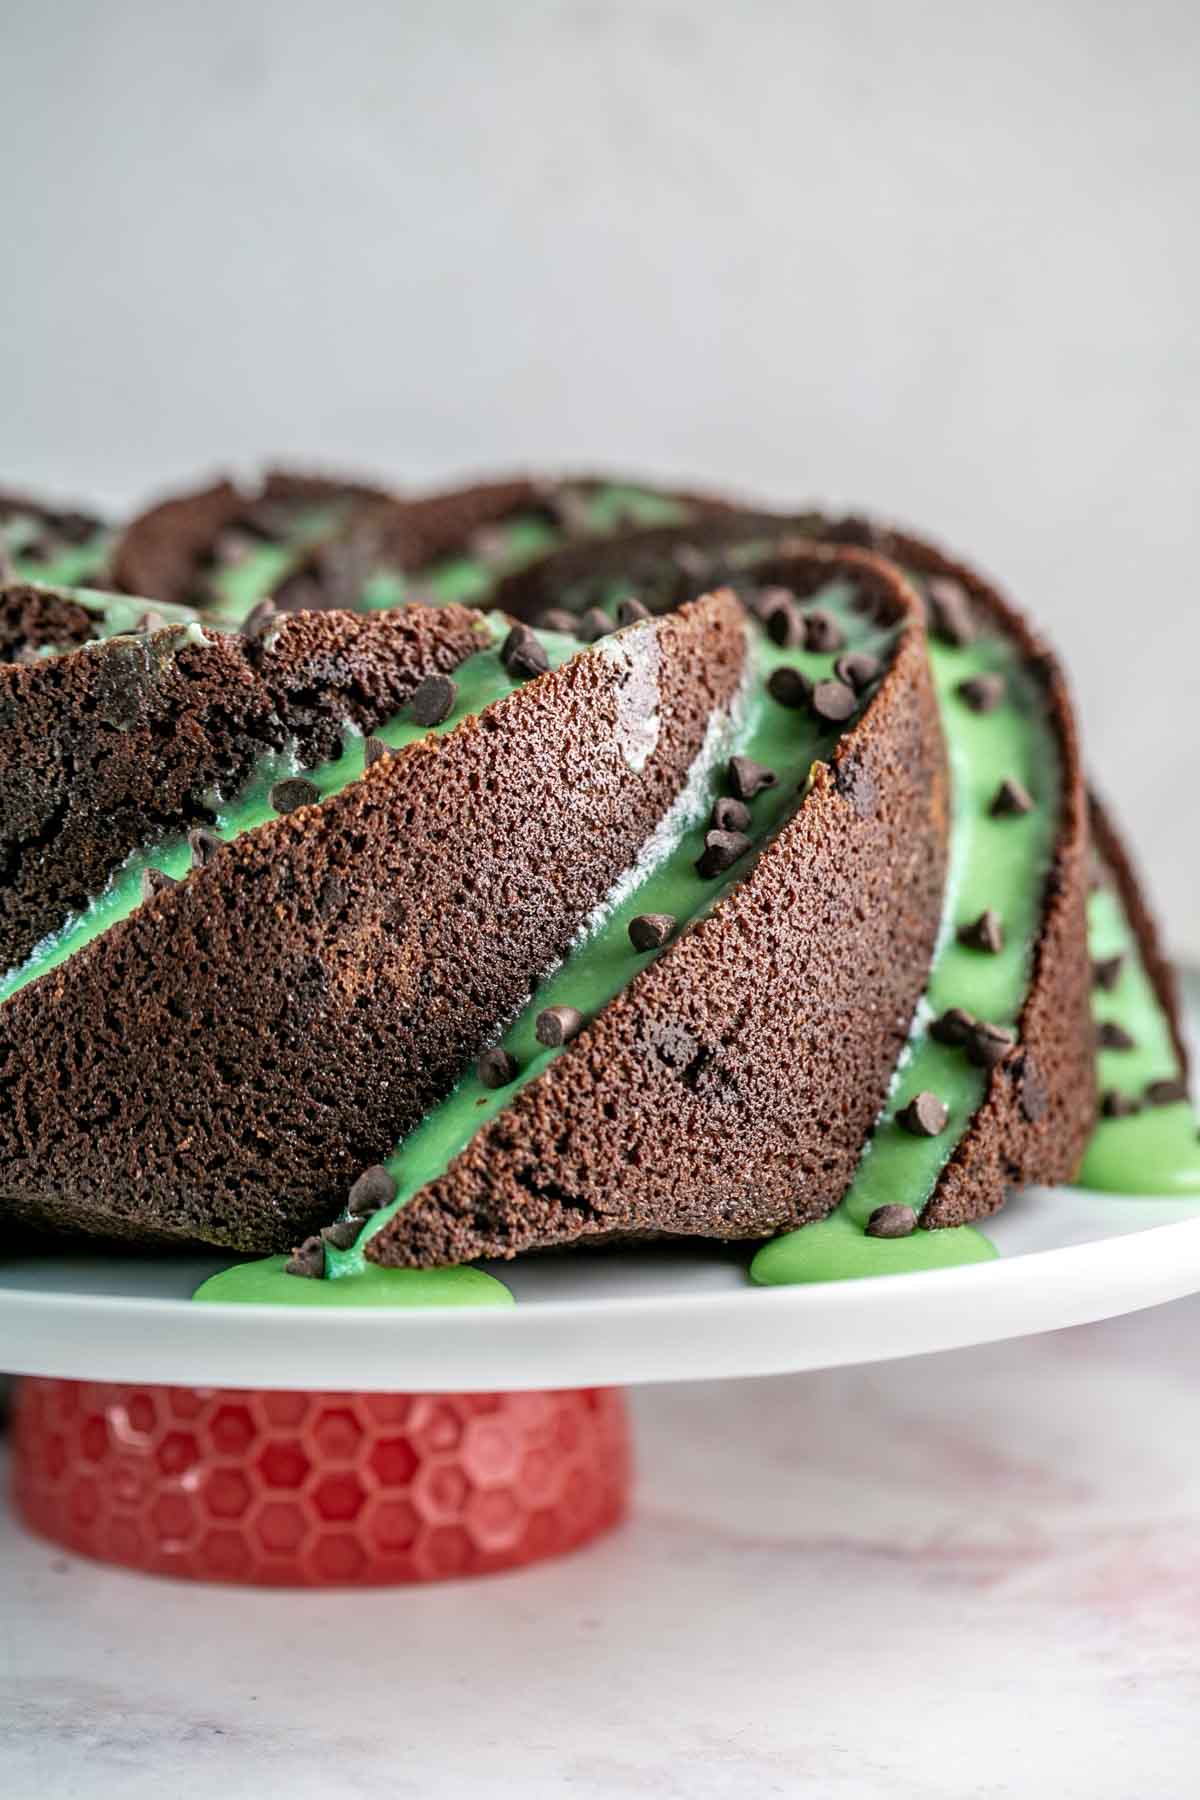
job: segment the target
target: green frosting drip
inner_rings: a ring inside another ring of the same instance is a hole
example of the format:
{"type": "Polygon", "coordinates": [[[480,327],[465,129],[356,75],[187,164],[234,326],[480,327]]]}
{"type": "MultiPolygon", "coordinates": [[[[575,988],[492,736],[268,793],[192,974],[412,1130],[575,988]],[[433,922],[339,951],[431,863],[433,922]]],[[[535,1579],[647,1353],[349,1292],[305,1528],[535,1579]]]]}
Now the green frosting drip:
{"type": "Polygon", "coordinates": [[[351,1284],[299,1278],[285,1274],[286,1257],[282,1255],[235,1265],[211,1277],[198,1288],[192,1298],[199,1302],[332,1307],[356,1306],[373,1308],[510,1306],[515,1302],[509,1289],[492,1276],[471,1266],[418,1271],[365,1268],[361,1279],[351,1284]]]}
{"type": "MultiPolygon", "coordinates": [[[[548,1005],[571,1005],[591,1017],[625,987],[651,956],[634,951],[628,936],[629,921],[641,913],[669,913],[679,921],[678,929],[709,911],[750,870],[755,857],[794,811],[807,789],[814,760],[829,755],[839,733],[819,726],[807,714],[784,708],[765,693],[765,679],[779,666],[800,667],[815,680],[829,676],[834,657],[776,648],[755,632],[753,677],[745,717],[735,731],[714,730],[682,796],[644,852],[636,871],[611,895],[564,964],[540,986],[498,1041],[516,1060],[520,1071],[515,1081],[499,1091],[485,1087],[473,1068],[397,1148],[386,1164],[400,1186],[397,1200],[374,1215],[350,1250],[327,1252],[327,1275],[334,1281],[363,1274],[365,1243],[424,1185],[443,1173],[479,1129],[509,1105],[520,1089],[538,1077],[561,1050],[541,1046],[535,1035],[536,1016],[548,1005]],[[719,774],[729,754],[737,752],[775,769],[780,781],[752,801],[754,849],[721,878],[704,880],[696,871],[719,774]]],[[[819,595],[820,604],[839,617],[849,645],[887,654],[893,637],[868,625],[850,606],[847,589],[833,583],[819,595]]]]}
{"type": "MultiPolygon", "coordinates": [[[[147,868],[158,869],[179,880],[193,866],[186,836],[175,836],[138,852],[125,863],[87,910],[39,945],[25,962],[0,979],[0,1002],[65,961],[85,945],[128,916],[142,903],[142,875],[147,868]]],[[[213,795],[214,830],[229,842],[277,817],[269,798],[272,785],[283,776],[300,772],[294,755],[266,757],[251,780],[231,802],[213,795]]],[[[455,710],[437,730],[439,735],[521,685],[509,676],[492,647],[468,659],[453,673],[458,689],[455,710]]],[[[340,758],[302,772],[324,800],[340,792],[363,773],[365,744],[352,733],[340,758]]],[[[424,738],[429,732],[400,713],[375,734],[396,750],[424,738]]],[[[540,633],[552,667],[558,667],[581,648],[575,639],[558,634],[540,633]]],[[[503,635],[503,620],[489,626],[495,638],[503,635]]]]}
{"type": "MultiPolygon", "coordinates": [[[[1100,1092],[1114,1091],[1140,1101],[1149,1083],[1177,1079],[1182,1072],[1167,1020],[1139,952],[1136,935],[1115,887],[1098,888],[1089,899],[1089,947],[1096,962],[1122,955],[1122,969],[1112,990],[1094,989],[1093,1010],[1098,1022],[1120,1023],[1134,1040],[1134,1048],[1125,1051],[1100,1049],[1097,1055],[1097,1075],[1100,1092]]],[[[1187,1101],[1147,1108],[1132,1117],[1099,1120],[1079,1174],[1080,1186],[1128,1194],[1177,1195],[1200,1193],[1200,1152],[1195,1114],[1187,1101]]]]}
{"type": "Polygon", "coordinates": [[[777,1238],[757,1253],[750,1268],[753,1280],[769,1284],[818,1281],[979,1261],[995,1252],[975,1228],[915,1232],[902,1239],[867,1239],[864,1228],[876,1207],[899,1202],[920,1211],[983,1098],[987,1072],[972,1066],[962,1050],[939,1044],[928,1033],[929,1022],[954,1005],[992,1023],[1015,1027],[1025,997],[1046,869],[1051,856],[1060,804],[1059,764],[1053,736],[1014,644],[992,637],[961,648],[931,641],[930,653],[953,777],[953,809],[943,929],[928,984],[883,1112],[849,1189],[829,1219],[777,1238]],[[896,1114],[922,1090],[936,1093],[950,1109],[947,1128],[935,1138],[913,1137],[896,1122],[896,1114]],[[1004,926],[1004,948],[996,955],[959,944],[956,931],[987,908],[997,911],[1004,926]],[[991,712],[972,712],[957,689],[964,679],[994,672],[1006,677],[1006,703],[991,712]],[[1022,782],[1037,803],[1028,814],[994,818],[989,807],[1000,782],[1009,775],[1022,782]]]}

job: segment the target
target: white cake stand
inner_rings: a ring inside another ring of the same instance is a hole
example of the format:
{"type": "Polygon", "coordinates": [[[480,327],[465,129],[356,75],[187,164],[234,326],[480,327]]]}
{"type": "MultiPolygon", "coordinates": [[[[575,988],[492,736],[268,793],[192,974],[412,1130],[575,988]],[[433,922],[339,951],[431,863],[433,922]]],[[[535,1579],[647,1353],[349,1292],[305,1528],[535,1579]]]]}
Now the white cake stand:
{"type": "MultiPolygon", "coordinates": [[[[999,1260],[967,1267],[790,1289],[750,1288],[743,1254],[710,1245],[554,1255],[494,1267],[518,1299],[515,1308],[398,1311],[195,1305],[188,1298],[200,1282],[229,1261],[224,1255],[135,1255],[70,1249],[0,1263],[0,1370],[64,1378],[352,1391],[508,1391],[773,1374],[915,1355],[1076,1325],[1163,1302],[1200,1290],[1200,1201],[1125,1197],[1067,1189],[1033,1189],[987,1224],[999,1260]]],[[[1200,975],[1185,982],[1192,1021],[1200,1019],[1200,975]]]]}

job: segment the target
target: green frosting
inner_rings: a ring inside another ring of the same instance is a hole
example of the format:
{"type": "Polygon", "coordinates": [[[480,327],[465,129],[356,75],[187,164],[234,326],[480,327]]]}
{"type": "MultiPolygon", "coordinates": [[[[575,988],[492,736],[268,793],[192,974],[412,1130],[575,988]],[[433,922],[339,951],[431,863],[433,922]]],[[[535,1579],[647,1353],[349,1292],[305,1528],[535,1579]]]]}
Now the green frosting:
{"type": "Polygon", "coordinates": [[[238,561],[213,572],[209,580],[213,599],[204,614],[216,623],[240,624],[258,602],[271,595],[317,544],[337,531],[348,515],[351,501],[335,501],[321,505],[297,507],[290,517],[286,538],[257,546],[238,561]]]}
{"type": "Polygon", "coordinates": [[[1029,682],[1014,644],[988,637],[963,648],[931,641],[930,655],[951,765],[953,802],[944,920],[926,994],[915,1018],[886,1105],[848,1191],[829,1219],[782,1236],[759,1251],[751,1265],[751,1278],[766,1284],[818,1281],[979,1261],[996,1252],[974,1227],[915,1232],[905,1239],[867,1239],[864,1228],[876,1207],[899,1202],[920,1212],[983,1098],[987,1072],[971,1065],[963,1051],[937,1043],[929,1034],[929,1022],[953,1006],[990,1022],[1015,1028],[1027,990],[1033,945],[1039,928],[1042,893],[1061,804],[1057,750],[1041,702],[1029,682]],[[899,1111],[921,1090],[935,1092],[950,1110],[946,1130],[932,1138],[913,1136],[896,1123],[899,1111]],[[987,908],[1001,915],[1005,945],[997,955],[960,945],[956,931],[987,908]],[[969,677],[997,673],[1006,679],[1006,702],[992,712],[972,712],[957,689],[969,677]],[[1037,803],[1028,814],[993,818],[989,807],[1001,780],[1011,775],[1021,782],[1037,803]]]}
{"type": "Polygon", "coordinates": [[[368,1266],[353,1284],[300,1279],[285,1273],[286,1256],[276,1256],[235,1265],[206,1280],[192,1296],[199,1302],[337,1307],[415,1307],[510,1306],[515,1302],[509,1289],[486,1272],[469,1266],[428,1270],[378,1270],[368,1266]]]}
{"type": "MultiPolygon", "coordinates": [[[[179,880],[192,866],[191,851],[184,834],[141,849],[123,865],[85,911],[39,945],[25,962],[0,978],[0,1002],[69,959],[75,952],[128,916],[142,903],[142,875],[147,868],[158,869],[179,880]]],[[[301,771],[293,755],[264,758],[251,781],[230,802],[213,795],[214,830],[228,842],[278,817],[270,802],[270,790],[278,779],[301,771]]],[[[511,693],[518,684],[505,670],[493,647],[466,660],[453,674],[458,688],[455,710],[436,731],[445,732],[463,719],[511,693]]],[[[340,792],[363,773],[365,746],[357,734],[351,734],[340,758],[301,772],[324,800],[340,792]]],[[[427,728],[416,725],[403,712],[380,728],[375,735],[397,750],[428,735],[427,728]]],[[[576,640],[559,634],[540,633],[552,667],[558,667],[580,648],[576,640]]],[[[494,640],[504,634],[503,620],[488,623],[494,640]]]]}
{"type": "MultiPolygon", "coordinates": [[[[1149,1083],[1177,1079],[1182,1072],[1167,1020],[1141,957],[1135,932],[1115,887],[1099,887],[1089,899],[1089,947],[1095,962],[1122,956],[1121,971],[1112,990],[1094,989],[1093,1010],[1098,1022],[1121,1024],[1135,1042],[1131,1050],[1098,1050],[1097,1075],[1100,1092],[1114,1091],[1140,1102],[1149,1083]]],[[[1134,1116],[1099,1120],[1078,1175],[1080,1186],[1128,1194],[1177,1195],[1200,1193],[1200,1151],[1195,1114],[1187,1101],[1159,1107],[1147,1106],[1134,1116]]]]}
{"type": "Polygon", "coordinates": [[[30,582],[31,586],[44,590],[53,597],[61,597],[79,606],[91,616],[95,636],[82,645],[48,644],[41,646],[37,653],[40,658],[51,658],[67,653],[85,652],[93,645],[117,637],[138,633],[140,622],[149,611],[155,613],[168,625],[200,627],[200,615],[192,608],[114,594],[82,587],[55,585],[39,580],[30,582]]]}
{"type": "MultiPolygon", "coordinates": [[[[776,648],[755,631],[753,670],[744,718],[732,731],[717,723],[682,795],[646,848],[638,866],[606,902],[564,964],[540,986],[498,1041],[519,1064],[516,1080],[501,1090],[486,1088],[472,1068],[442,1103],[432,1109],[386,1162],[400,1189],[395,1202],[374,1215],[350,1250],[326,1252],[327,1277],[333,1281],[363,1274],[365,1243],[425,1184],[441,1175],[479,1129],[509,1105],[521,1088],[537,1078],[562,1050],[541,1045],[535,1035],[536,1016],[547,1006],[571,1005],[591,1017],[624,988],[651,956],[633,950],[627,929],[632,918],[644,913],[670,913],[680,928],[712,909],[749,871],[756,856],[794,812],[807,789],[813,761],[829,755],[839,734],[803,713],[783,707],[766,693],[765,682],[774,669],[787,664],[821,680],[829,675],[834,657],[776,648]],[[752,801],[754,849],[720,879],[704,879],[696,869],[720,772],[731,753],[744,754],[778,772],[779,782],[752,801]]],[[[837,583],[822,591],[819,603],[840,619],[849,646],[887,654],[893,637],[870,626],[851,608],[845,584],[837,583]]]]}
{"type": "Polygon", "coordinates": [[[54,529],[32,515],[11,515],[0,524],[0,545],[11,558],[16,580],[53,586],[72,586],[85,583],[102,573],[112,541],[111,534],[100,528],[82,544],[64,544],[48,557],[29,553],[54,529]]]}

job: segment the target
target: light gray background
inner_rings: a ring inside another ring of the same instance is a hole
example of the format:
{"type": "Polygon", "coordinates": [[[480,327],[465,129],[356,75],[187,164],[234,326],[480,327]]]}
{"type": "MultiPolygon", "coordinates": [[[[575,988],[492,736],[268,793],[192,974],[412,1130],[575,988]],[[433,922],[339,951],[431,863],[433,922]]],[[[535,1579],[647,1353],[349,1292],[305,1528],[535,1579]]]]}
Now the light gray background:
{"type": "Polygon", "coordinates": [[[0,17],[0,211],[7,224],[0,306],[0,474],[119,506],[213,466],[278,453],[424,480],[496,464],[615,464],[801,499],[849,502],[903,518],[973,555],[1043,621],[1073,668],[1095,771],[1122,808],[1178,945],[1199,950],[1197,586],[1200,12],[1189,0],[904,4],[694,4],[455,0],[338,7],[319,0],[210,0],[202,6],[8,0],[0,17]]]}

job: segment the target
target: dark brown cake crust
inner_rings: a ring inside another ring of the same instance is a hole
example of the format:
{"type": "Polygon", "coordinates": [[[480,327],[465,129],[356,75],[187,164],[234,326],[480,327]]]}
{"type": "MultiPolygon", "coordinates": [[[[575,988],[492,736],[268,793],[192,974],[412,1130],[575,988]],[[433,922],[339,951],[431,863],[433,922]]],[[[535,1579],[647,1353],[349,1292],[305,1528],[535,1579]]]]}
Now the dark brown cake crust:
{"type": "Polygon", "coordinates": [[[45,648],[67,648],[93,641],[99,636],[96,617],[67,592],[21,583],[0,586],[0,665],[20,660],[45,648]]]}
{"type": "Polygon", "coordinates": [[[158,837],[211,823],[214,792],[232,796],[242,787],[264,755],[293,745],[304,767],[337,755],[347,723],[367,734],[396,713],[427,674],[450,671],[489,640],[475,611],[408,607],[369,615],[294,615],[257,640],[173,626],[144,635],[114,637],[83,652],[0,669],[0,971],[22,962],[34,946],[87,904],[130,853],[158,837]]]}
{"type": "Polygon", "coordinates": [[[848,573],[871,595],[882,617],[902,625],[894,659],[862,717],[845,732],[829,764],[819,763],[805,800],[742,882],[649,966],[416,1197],[367,1242],[367,1257],[386,1266],[431,1266],[616,1236],[693,1234],[726,1239],[759,1237],[823,1216],[843,1193],[883,1100],[925,979],[941,915],[948,833],[948,772],[917,598],[896,573],[875,557],[813,546],[763,570],[763,578],[807,595],[836,573],[848,573]]]}
{"type": "Polygon", "coordinates": [[[962,586],[983,622],[1015,641],[1043,695],[1062,763],[1062,798],[1057,841],[1045,889],[1042,922],[1017,1050],[991,1072],[984,1100],[921,1216],[923,1226],[947,1226],[986,1216],[1000,1207],[1012,1186],[1071,1179],[1079,1165],[1097,1114],[1086,916],[1089,843],[1086,796],[1075,724],[1065,677],[1051,650],[993,585],[923,540],[857,517],[833,518],[813,510],[791,515],[758,513],[718,517],[592,545],[569,546],[499,584],[496,600],[520,616],[535,617],[547,606],[584,605],[588,579],[631,571],[651,577],[645,596],[652,606],[676,604],[706,580],[706,565],[720,568],[723,552],[766,534],[781,542],[799,530],[824,541],[870,549],[920,578],[946,577],[962,586]],[[668,562],[670,581],[655,586],[653,572],[668,562]],[[700,557],[671,558],[680,549],[701,551],[700,557]]]}
{"type": "Polygon", "coordinates": [[[0,1007],[0,1201],[8,1215],[56,1228],[153,1240],[198,1239],[254,1252],[285,1248],[336,1212],[351,1181],[419,1120],[567,949],[583,920],[635,857],[699,754],[714,707],[729,703],[742,677],[747,639],[736,602],[717,596],[666,620],[634,627],[619,640],[633,658],[657,660],[661,725],[657,746],[639,772],[624,755],[628,670],[614,653],[579,656],[448,733],[381,760],[341,794],[251,832],[0,1007]]]}
{"type": "Polygon", "coordinates": [[[111,555],[112,580],[117,590],[173,604],[196,604],[197,578],[221,533],[235,526],[254,507],[264,505],[315,505],[342,498],[361,503],[364,512],[390,499],[385,490],[364,483],[323,475],[272,469],[255,490],[243,490],[225,477],[204,488],[169,497],[142,512],[125,526],[111,555]]]}
{"type": "Polygon", "coordinates": [[[1167,1019],[1181,1074],[1187,1078],[1191,1060],[1183,1034],[1181,1005],[1175,972],[1163,948],[1155,919],[1148,906],[1137,868],[1106,807],[1093,790],[1089,797],[1092,840],[1103,872],[1113,880],[1136,937],[1140,955],[1155,993],[1167,1019]]]}

